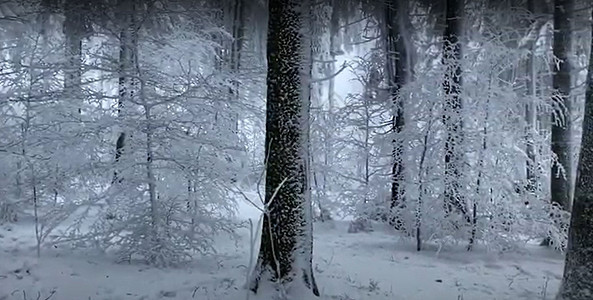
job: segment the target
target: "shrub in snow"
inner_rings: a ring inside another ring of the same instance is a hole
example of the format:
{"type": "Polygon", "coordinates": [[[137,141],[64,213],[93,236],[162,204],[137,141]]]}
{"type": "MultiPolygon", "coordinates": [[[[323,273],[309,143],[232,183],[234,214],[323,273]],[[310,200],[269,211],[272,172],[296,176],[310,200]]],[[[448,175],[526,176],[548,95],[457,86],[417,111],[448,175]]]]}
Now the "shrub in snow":
{"type": "Polygon", "coordinates": [[[158,200],[151,204],[150,199],[139,185],[136,189],[128,189],[112,196],[109,202],[103,208],[90,210],[79,216],[74,226],[55,242],[73,242],[74,248],[93,248],[110,253],[114,253],[120,262],[140,260],[155,266],[174,266],[191,259],[197,254],[203,255],[214,253],[213,238],[219,234],[233,235],[238,225],[229,219],[234,209],[233,203],[227,200],[233,197],[222,187],[201,187],[205,190],[189,196],[174,192],[184,190],[174,185],[159,192],[158,200]]]}
{"type": "Polygon", "coordinates": [[[333,220],[331,213],[327,208],[323,207],[322,207],[317,210],[315,210],[314,221],[326,222],[329,221],[333,220]]]}
{"type": "MultiPolygon", "coordinates": [[[[194,255],[214,252],[212,239],[219,233],[233,234],[236,225],[230,221],[236,207],[230,191],[244,158],[244,140],[238,129],[239,103],[230,93],[232,75],[225,73],[211,63],[215,50],[210,35],[195,31],[188,20],[178,21],[174,30],[161,33],[161,39],[171,41],[165,45],[154,43],[153,35],[141,30],[139,36],[137,54],[136,68],[128,70],[136,76],[124,76],[126,80],[120,80],[120,95],[122,104],[117,117],[103,116],[105,123],[114,124],[108,149],[101,157],[103,177],[93,178],[100,183],[93,192],[97,196],[80,206],[92,208],[77,216],[77,222],[57,242],[76,241],[76,247],[94,247],[102,250],[115,252],[121,260],[141,259],[150,264],[161,266],[172,265],[188,260],[194,255]]],[[[119,49],[119,41],[114,41],[113,49],[119,49]]]]}
{"type": "MultiPolygon", "coordinates": [[[[548,114],[560,115],[559,103],[554,102],[549,91],[543,90],[534,95],[527,95],[525,90],[517,87],[517,78],[501,79],[500,74],[508,74],[512,67],[524,63],[528,53],[522,49],[509,48],[498,36],[504,31],[502,23],[491,26],[472,33],[473,44],[464,49],[461,117],[463,125],[457,133],[459,156],[458,174],[445,173],[444,157],[447,139],[443,118],[452,117],[443,104],[443,82],[445,69],[439,57],[440,51],[432,52],[433,42],[424,40],[429,48],[419,47],[415,79],[400,89],[399,97],[405,102],[406,126],[398,135],[390,134],[393,108],[390,101],[379,90],[373,89],[365,75],[377,59],[371,55],[360,58],[357,69],[353,70],[362,85],[362,93],[350,95],[345,102],[343,123],[335,134],[341,137],[341,157],[345,160],[335,162],[344,183],[337,198],[347,207],[348,212],[368,219],[390,221],[395,214],[403,224],[404,236],[417,237],[420,242],[469,243],[470,239],[495,251],[504,251],[523,246],[528,241],[550,237],[552,244],[561,248],[566,244],[567,213],[550,206],[546,186],[534,186],[531,182],[549,182],[550,165],[556,159],[549,149],[549,132],[527,121],[523,113],[528,105],[548,114]],[[391,211],[390,194],[393,139],[401,139],[406,146],[404,156],[404,172],[405,200],[402,207],[391,211]],[[449,209],[445,208],[444,187],[452,182],[456,184],[460,203],[449,209]],[[532,147],[535,153],[534,162],[527,152],[532,147]],[[528,166],[532,178],[528,178],[525,171],[528,166]],[[429,85],[425,82],[438,83],[429,85]]],[[[546,49],[537,49],[533,58],[543,65],[549,58],[546,49]]],[[[547,70],[539,70],[539,75],[544,74],[547,70]]],[[[422,41],[427,36],[416,36],[422,41]]]]}
{"type": "Polygon", "coordinates": [[[349,223],[348,231],[346,232],[350,233],[369,232],[375,231],[374,230],[372,224],[370,220],[365,218],[359,217],[349,223]]]}
{"type": "Polygon", "coordinates": [[[548,234],[543,240],[542,245],[550,246],[558,250],[565,250],[567,245],[568,237],[568,232],[570,221],[570,213],[564,210],[559,206],[554,203],[543,206],[542,210],[545,214],[547,211],[549,219],[545,220],[542,226],[542,230],[547,230],[548,234]]]}
{"type": "Polygon", "coordinates": [[[17,222],[18,218],[16,209],[16,205],[12,203],[0,203],[0,224],[17,222]]]}
{"type": "MultiPolygon", "coordinates": [[[[235,209],[235,204],[229,188],[232,184],[241,154],[231,131],[225,125],[213,126],[207,130],[184,119],[184,109],[172,115],[168,107],[152,106],[149,114],[128,114],[126,124],[137,124],[137,127],[127,127],[127,144],[120,159],[116,164],[118,179],[94,199],[83,205],[100,206],[78,217],[79,221],[66,234],[62,241],[77,240],[77,246],[95,247],[105,251],[115,251],[121,260],[143,259],[146,263],[159,266],[173,265],[188,260],[196,253],[205,254],[214,252],[212,240],[215,235],[221,233],[233,234],[236,225],[229,220],[235,209]],[[82,228],[82,223],[89,228],[82,228]],[[223,140],[222,136],[230,137],[223,140]]],[[[191,107],[191,114],[203,114],[204,118],[213,117],[206,112],[219,112],[201,103],[198,107],[191,107]]],[[[186,97],[183,103],[187,106],[194,102],[186,97]]],[[[221,113],[217,119],[224,119],[221,113]]]]}

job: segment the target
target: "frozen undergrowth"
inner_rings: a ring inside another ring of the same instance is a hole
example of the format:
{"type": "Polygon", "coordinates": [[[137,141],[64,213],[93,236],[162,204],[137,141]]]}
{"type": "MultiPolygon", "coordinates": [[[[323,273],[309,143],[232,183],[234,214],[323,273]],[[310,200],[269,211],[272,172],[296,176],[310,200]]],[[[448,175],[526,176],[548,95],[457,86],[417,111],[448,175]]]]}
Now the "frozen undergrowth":
{"type": "MultiPolygon", "coordinates": [[[[553,299],[561,277],[563,260],[559,254],[535,246],[529,247],[521,254],[489,254],[479,250],[469,253],[460,249],[443,249],[437,254],[436,246],[419,253],[414,251],[414,246],[402,240],[387,229],[379,227],[372,233],[347,234],[348,222],[337,222],[330,223],[317,223],[315,233],[315,249],[314,264],[316,277],[324,299],[391,299],[445,300],[528,299],[553,299]]],[[[246,299],[243,288],[246,268],[249,262],[248,230],[239,232],[246,238],[238,247],[226,237],[222,236],[215,241],[219,250],[218,255],[198,260],[182,269],[157,269],[138,264],[114,264],[112,258],[90,253],[72,253],[66,249],[46,249],[39,261],[35,256],[34,239],[30,225],[21,224],[2,227],[0,231],[0,300],[46,299],[61,300],[178,299],[225,300],[246,299]]],[[[271,299],[269,295],[259,295],[250,299],[271,299]]]]}

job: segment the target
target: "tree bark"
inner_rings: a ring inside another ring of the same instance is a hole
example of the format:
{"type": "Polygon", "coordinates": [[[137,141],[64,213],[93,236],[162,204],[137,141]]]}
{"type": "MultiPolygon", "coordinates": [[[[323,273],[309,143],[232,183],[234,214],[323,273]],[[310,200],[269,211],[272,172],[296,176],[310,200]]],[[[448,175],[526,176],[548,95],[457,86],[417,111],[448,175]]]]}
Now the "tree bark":
{"type": "Polygon", "coordinates": [[[445,66],[445,76],[443,86],[445,99],[443,120],[446,130],[445,153],[445,171],[444,178],[445,182],[444,193],[445,201],[444,206],[446,217],[455,209],[461,214],[468,223],[471,221],[467,211],[465,200],[463,196],[460,192],[461,166],[463,153],[459,147],[461,146],[463,137],[463,128],[461,112],[462,110],[462,99],[460,95],[462,82],[461,57],[462,58],[460,36],[462,35],[463,25],[462,19],[464,7],[464,0],[446,0],[446,17],[445,28],[443,36],[444,43],[443,47],[443,62],[445,66]]]}
{"type": "MultiPolygon", "coordinates": [[[[572,208],[572,215],[569,230],[569,235],[566,253],[564,273],[560,289],[556,300],[580,300],[591,299],[593,292],[593,52],[592,50],[589,61],[582,138],[582,142],[578,165],[574,204],[572,208]]],[[[592,34],[592,47],[593,45],[593,32],[592,34]]]]}
{"type": "MultiPolygon", "coordinates": [[[[119,76],[119,95],[117,112],[122,126],[125,119],[125,107],[136,97],[137,81],[136,75],[138,43],[138,32],[136,16],[136,8],[137,4],[136,0],[120,0],[118,5],[122,23],[120,31],[119,76]]],[[[126,145],[126,133],[125,128],[122,128],[116,142],[115,165],[114,177],[112,183],[118,183],[124,179],[118,172],[118,167],[126,145]]]]}
{"type": "Polygon", "coordinates": [[[341,51],[341,46],[338,40],[339,32],[340,28],[339,11],[340,0],[331,0],[331,13],[329,27],[330,40],[329,49],[329,59],[330,63],[328,63],[325,70],[326,72],[325,76],[329,78],[327,99],[328,103],[328,107],[325,119],[326,128],[328,133],[325,137],[324,165],[325,169],[323,172],[323,185],[322,189],[330,194],[332,190],[332,177],[329,171],[334,165],[334,158],[335,154],[334,145],[335,123],[335,76],[333,76],[336,71],[336,57],[341,51]]]}
{"type": "Polygon", "coordinates": [[[570,189],[571,163],[571,117],[572,107],[570,98],[571,86],[571,67],[569,59],[569,55],[572,48],[572,30],[571,19],[573,18],[574,0],[556,0],[554,11],[554,30],[553,53],[555,57],[559,60],[553,76],[553,87],[557,94],[557,100],[563,102],[565,107],[564,122],[561,124],[554,124],[552,128],[552,138],[551,143],[552,151],[558,156],[558,161],[552,165],[551,184],[551,202],[558,205],[566,210],[570,210],[570,189]],[[559,165],[563,167],[564,171],[562,173],[559,165]]]}
{"type": "Polygon", "coordinates": [[[386,69],[387,77],[389,84],[389,93],[394,106],[394,113],[392,121],[392,130],[394,137],[392,141],[393,145],[392,158],[393,156],[393,164],[391,172],[392,179],[391,186],[391,215],[390,222],[397,230],[405,230],[404,225],[399,215],[401,210],[405,208],[404,164],[403,160],[404,152],[404,144],[401,133],[405,125],[403,99],[400,94],[400,90],[407,80],[411,73],[412,66],[408,64],[408,50],[406,46],[406,37],[402,34],[403,28],[402,24],[404,15],[407,11],[404,7],[405,3],[395,0],[391,0],[386,3],[385,11],[386,59],[387,64],[386,69]]]}
{"type": "Polygon", "coordinates": [[[146,177],[148,188],[149,201],[150,205],[151,228],[150,232],[153,251],[150,257],[148,257],[148,261],[152,264],[160,266],[164,266],[166,262],[157,254],[162,248],[162,243],[160,233],[160,220],[162,217],[159,211],[159,206],[157,192],[157,181],[153,164],[154,148],[153,137],[152,118],[149,104],[144,106],[146,125],[146,177]]]}
{"type": "Polygon", "coordinates": [[[310,48],[309,31],[305,30],[310,12],[310,1],[290,0],[269,0],[269,13],[267,55],[268,60],[266,130],[266,164],[265,209],[259,254],[249,287],[256,294],[264,286],[278,290],[283,297],[291,294],[300,297],[305,297],[301,293],[311,292],[315,295],[319,295],[312,268],[312,214],[310,194],[307,145],[309,136],[310,68],[310,48]]]}
{"type": "MultiPolygon", "coordinates": [[[[526,190],[531,193],[536,193],[538,180],[537,171],[537,150],[535,146],[535,136],[537,128],[537,104],[535,103],[537,94],[537,75],[536,61],[534,56],[534,52],[536,47],[536,43],[537,37],[530,46],[531,50],[526,61],[526,94],[528,103],[525,105],[526,133],[526,152],[527,156],[526,169],[526,180],[527,178],[526,190]]],[[[527,10],[532,16],[535,12],[535,5],[534,0],[529,0],[527,3],[527,10]]],[[[531,23],[536,22],[532,18],[531,23]]]]}
{"type": "Polygon", "coordinates": [[[64,71],[64,93],[69,101],[69,106],[72,112],[81,112],[81,100],[82,102],[81,82],[82,70],[81,72],[82,50],[82,41],[84,37],[86,26],[84,16],[84,8],[80,2],[75,0],[67,0],[64,4],[64,13],[65,19],[63,25],[63,31],[66,39],[65,44],[66,65],[64,71]]]}
{"type": "MultiPolygon", "coordinates": [[[[232,21],[231,27],[233,39],[231,44],[229,66],[233,77],[230,91],[231,97],[233,101],[240,101],[240,80],[239,80],[241,65],[241,54],[243,50],[245,37],[245,23],[246,5],[245,0],[233,0],[231,7],[232,21]]],[[[237,113],[231,116],[232,122],[232,131],[233,133],[237,134],[238,130],[239,114],[237,113]]]]}
{"type": "MultiPolygon", "coordinates": [[[[245,36],[244,38],[245,26],[245,5],[244,0],[234,0],[233,5],[232,11],[233,16],[232,29],[233,40],[231,50],[231,58],[230,62],[231,66],[231,70],[236,72],[240,69],[241,63],[241,50],[242,52],[245,36]]],[[[237,98],[238,96],[238,82],[236,82],[234,87],[237,98]]]]}

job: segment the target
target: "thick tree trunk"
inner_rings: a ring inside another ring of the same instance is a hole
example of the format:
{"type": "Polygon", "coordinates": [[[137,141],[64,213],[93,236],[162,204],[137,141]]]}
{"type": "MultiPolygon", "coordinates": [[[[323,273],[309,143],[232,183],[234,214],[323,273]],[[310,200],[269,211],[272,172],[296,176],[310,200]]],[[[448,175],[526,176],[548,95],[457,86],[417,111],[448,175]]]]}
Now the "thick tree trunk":
{"type": "Polygon", "coordinates": [[[394,113],[392,123],[392,130],[394,135],[392,156],[393,158],[391,192],[391,214],[390,223],[397,229],[405,230],[404,226],[399,215],[405,206],[404,167],[403,157],[404,155],[404,143],[401,134],[405,124],[404,115],[404,106],[403,99],[400,95],[400,90],[407,80],[411,73],[412,66],[408,66],[408,50],[406,46],[406,37],[402,34],[403,28],[402,24],[404,15],[407,11],[403,2],[395,0],[391,0],[386,3],[385,14],[386,58],[386,71],[389,84],[389,90],[391,99],[394,105],[394,113]]]}
{"type": "Polygon", "coordinates": [[[319,294],[314,278],[312,264],[312,229],[310,189],[308,179],[308,155],[307,150],[309,125],[310,69],[310,42],[307,38],[309,31],[305,30],[310,12],[310,1],[290,0],[269,0],[268,42],[267,59],[268,57],[266,133],[266,175],[265,198],[266,203],[259,254],[250,285],[250,289],[254,292],[271,289],[279,290],[281,296],[292,295],[302,298],[307,296],[301,293],[319,294]]]}
{"type": "MultiPolygon", "coordinates": [[[[122,24],[120,34],[119,73],[119,83],[118,116],[122,125],[125,118],[125,106],[130,104],[130,101],[136,97],[137,79],[135,78],[137,63],[138,37],[138,31],[136,17],[136,0],[120,0],[119,4],[119,11],[121,15],[122,24]]],[[[112,183],[122,182],[123,178],[118,172],[119,164],[126,145],[126,133],[125,128],[122,128],[116,142],[115,165],[114,177],[112,183]]]]}
{"type": "Polygon", "coordinates": [[[571,68],[569,59],[569,55],[572,47],[572,40],[571,36],[572,32],[571,19],[573,18],[574,0],[556,0],[554,12],[554,30],[553,53],[559,61],[553,77],[553,87],[556,92],[558,97],[558,101],[562,101],[565,107],[565,113],[564,122],[559,125],[553,125],[552,130],[552,151],[558,156],[558,162],[552,165],[551,184],[551,200],[553,204],[557,204],[566,210],[570,210],[570,187],[571,165],[572,165],[570,144],[571,142],[571,116],[572,108],[570,96],[571,88],[571,68]],[[561,172],[558,163],[564,168],[564,172],[561,172]]]}
{"type": "Polygon", "coordinates": [[[460,97],[462,80],[461,59],[462,58],[460,37],[463,29],[462,15],[463,17],[464,4],[464,0],[447,0],[446,5],[446,19],[445,30],[443,36],[444,43],[443,47],[443,62],[445,66],[445,76],[443,85],[445,98],[443,119],[446,130],[445,153],[445,167],[444,208],[447,216],[455,209],[461,214],[468,223],[471,221],[467,211],[465,200],[460,193],[461,168],[463,152],[458,148],[462,145],[463,127],[461,114],[462,106],[462,98],[460,97]]]}
{"type": "MultiPolygon", "coordinates": [[[[569,230],[568,244],[566,253],[564,275],[556,300],[584,300],[593,298],[593,51],[591,51],[589,62],[583,126],[581,151],[577,169],[577,177],[574,203],[569,230]]],[[[593,45],[593,32],[592,34],[592,47],[593,45]]]]}

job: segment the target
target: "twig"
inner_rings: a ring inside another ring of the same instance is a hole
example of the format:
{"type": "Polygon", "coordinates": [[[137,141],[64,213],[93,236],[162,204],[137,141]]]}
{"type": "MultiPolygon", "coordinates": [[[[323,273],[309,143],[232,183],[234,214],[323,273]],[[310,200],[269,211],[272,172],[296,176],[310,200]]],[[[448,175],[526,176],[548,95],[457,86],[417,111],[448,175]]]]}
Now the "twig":
{"type": "Polygon", "coordinates": [[[273,138],[271,138],[267,151],[267,155],[264,161],[264,167],[261,173],[257,183],[256,188],[258,195],[262,204],[265,204],[265,201],[262,195],[261,194],[261,183],[263,179],[265,172],[266,171],[270,153],[270,149],[273,138]]]}
{"type": "MultiPolygon", "coordinates": [[[[253,264],[253,260],[255,252],[255,247],[256,239],[253,227],[253,223],[251,218],[249,219],[250,229],[250,251],[249,266],[247,270],[246,283],[247,291],[246,300],[249,300],[251,292],[248,287],[251,281],[251,272],[252,268],[254,268],[253,264]]],[[[263,213],[258,220],[257,230],[260,228],[263,218],[263,213]]]]}
{"type": "Polygon", "coordinates": [[[265,206],[264,208],[266,212],[269,212],[268,207],[274,200],[275,199],[277,194],[280,189],[284,184],[287,181],[288,177],[285,177],[283,180],[275,190],[271,197],[269,202],[265,204],[265,206]]]}
{"type": "Polygon", "coordinates": [[[246,201],[256,208],[262,212],[264,211],[264,209],[260,207],[249,198],[240,188],[235,186],[236,188],[238,193],[241,194],[246,201]]]}
{"type": "Polygon", "coordinates": [[[547,296],[547,288],[549,280],[549,278],[546,274],[546,276],[544,276],[545,280],[544,285],[542,288],[543,289],[542,294],[542,299],[545,300],[547,296]]]}
{"type": "Polygon", "coordinates": [[[49,293],[51,294],[43,300],[49,300],[52,296],[53,298],[53,296],[56,292],[57,291],[53,290],[49,293]]]}
{"type": "Polygon", "coordinates": [[[334,78],[337,76],[348,67],[348,63],[347,65],[346,62],[344,62],[340,69],[336,72],[324,78],[315,78],[311,80],[311,83],[317,83],[329,80],[334,78]]]}

